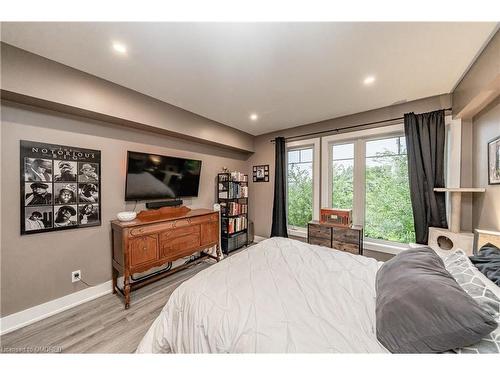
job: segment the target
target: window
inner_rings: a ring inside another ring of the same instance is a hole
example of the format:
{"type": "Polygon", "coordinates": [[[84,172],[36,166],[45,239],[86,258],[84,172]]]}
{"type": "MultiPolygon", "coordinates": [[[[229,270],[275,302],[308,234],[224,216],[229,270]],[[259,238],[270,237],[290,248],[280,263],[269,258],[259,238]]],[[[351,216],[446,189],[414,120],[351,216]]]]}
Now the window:
{"type": "Polygon", "coordinates": [[[299,149],[288,149],[287,187],[288,199],[288,225],[292,227],[305,228],[308,222],[312,220],[313,216],[313,147],[299,149]]]}
{"type": "Polygon", "coordinates": [[[349,209],[353,207],[353,192],[354,170],[354,143],[348,143],[346,144],[336,144],[332,145],[332,196],[332,206],[338,208],[349,209]]]}
{"type": "Polygon", "coordinates": [[[405,248],[409,242],[414,242],[413,214],[410,200],[407,158],[403,124],[323,137],[322,157],[325,162],[322,167],[323,178],[322,183],[322,207],[353,208],[353,223],[363,225],[366,244],[377,250],[400,249],[405,248]]]}
{"type": "Polygon", "coordinates": [[[287,143],[287,211],[288,229],[290,235],[305,237],[307,236],[307,223],[313,219],[318,221],[320,203],[319,199],[320,193],[319,177],[320,175],[320,142],[319,138],[290,142],[287,143]]]}
{"type": "Polygon", "coordinates": [[[415,242],[415,238],[413,217],[409,189],[408,170],[405,137],[399,136],[389,138],[366,141],[365,182],[365,219],[364,228],[366,237],[403,243],[415,242]]]}

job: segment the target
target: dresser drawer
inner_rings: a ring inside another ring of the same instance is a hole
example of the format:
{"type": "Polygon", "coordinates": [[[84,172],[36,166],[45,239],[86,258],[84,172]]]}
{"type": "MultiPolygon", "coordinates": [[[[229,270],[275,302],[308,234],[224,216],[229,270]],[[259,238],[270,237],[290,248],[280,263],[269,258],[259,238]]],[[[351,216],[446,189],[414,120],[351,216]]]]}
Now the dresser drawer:
{"type": "Polygon", "coordinates": [[[192,255],[194,251],[200,247],[200,233],[198,232],[172,238],[166,241],[161,242],[160,256],[162,260],[168,261],[172,261],[184,256],[192,255]]]}
{"type": "Polygon", "coordinates": [[[208,215],[207,215],[190,218],[191,224],[198,224],[210,222],[217,222],[219,219],[219,215],[216,213],[208,215]]]}
{"type": "Polygon", "coordinates": [[[348,228],[337,228],[333,227],[332,230],[332,237],[333,241],[335,241],[353,244],[359,244],[360,239],[361,231],[348,228]]]}
{"type": "Polygon", "coordinates": [[[359,245],[350,243],[340,242],[333,240],[332,242],[332,246],[330,246],[334,249],[343,251],[358,255],[360,252],[359,245]]]}
{"type": "Polygon", "coordinates": [[[198,225],[192,225],[190,226],[186,226],[178,228],[174,228],[170,230],[164,231],[160,233],[160,242],[162,243],[168,241],[169,241],[174,238],[190,235],[199,235],[200,233],[200,226],[198,225]]]}
{"type": "Polygon", "coordinates": [[[318,245],[327,247],[331,247],[331,243],[329,237],[328,239],[317,237],[309,237],[308,240],[309,244],[318,245]]]}
{"type": "Polygon", "coordinates": [[[308,236],[312,238],[319,238],[326,239],[330,240],[331,236],[331,227],[313,224],[309,224],[308,227],[308,236]]]}
{"type": "Polygon", "coordinates": [[[174,222],[166,222],[164,223],[147,225],[135,228],[130,229],[129,232],[129,236],[132,237],[142,236],[146,234],[150,234],[159,232],[160,231],[174,227],[174,222]]]}
{"type": "Polygon", "coordinates": [[[155,235],[147,235],[129,240],[129,257],[130,267],[134,267],[140,265],[148,263],[153,262],[158,259],[158,237],[155,235]]]}

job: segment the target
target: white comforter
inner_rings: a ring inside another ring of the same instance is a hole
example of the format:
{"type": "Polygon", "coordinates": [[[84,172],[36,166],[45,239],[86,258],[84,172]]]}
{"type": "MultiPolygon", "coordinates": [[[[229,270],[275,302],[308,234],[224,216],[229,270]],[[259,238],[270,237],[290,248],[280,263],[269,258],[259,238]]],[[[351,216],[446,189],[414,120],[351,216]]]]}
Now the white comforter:
{"type": "Polygon", "coordinates": [[[371,258],[363,257],[283,238],[273,238],[264,241],[222,261],[202,271],[178,287],[137,348],[137,353],[193,353],[318,352],[367,353],[388,351],[376,340],[375,321],[375,275],[381,263],[371,258]]]}

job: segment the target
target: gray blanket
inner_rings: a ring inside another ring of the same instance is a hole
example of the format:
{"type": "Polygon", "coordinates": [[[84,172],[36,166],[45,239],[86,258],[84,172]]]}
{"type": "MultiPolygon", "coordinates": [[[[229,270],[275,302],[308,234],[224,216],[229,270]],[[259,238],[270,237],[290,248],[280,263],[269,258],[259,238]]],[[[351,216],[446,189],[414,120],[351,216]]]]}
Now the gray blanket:
{"type": "Polygon", "coordinates": [[[489,279],[497,285],[500,286],[500,249],[492,244],[488,243],[479,250],[476,255],[470,257],[471,262],[473,263],[475,267],[489,279]]]}

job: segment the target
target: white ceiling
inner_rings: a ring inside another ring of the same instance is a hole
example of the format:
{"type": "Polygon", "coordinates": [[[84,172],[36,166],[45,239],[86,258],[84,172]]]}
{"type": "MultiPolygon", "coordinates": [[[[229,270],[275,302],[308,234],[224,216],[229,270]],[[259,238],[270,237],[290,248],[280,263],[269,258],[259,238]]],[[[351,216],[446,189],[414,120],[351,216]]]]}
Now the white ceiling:
{"type": "Polygon", "coordinates": [[[497,27],[496,23],[465,23],[3,23],[1,39],[5,42],[127,87],[254,135],[381,107],[403,100],[411,100],[450,92],[497,27]],[[129,48],[126,56],[119,55],[110,48],[113,41],[123,42],[129,48]],[[367,88],[362,82],[367,75],[374,75],[377,80],[367,88]],[[255,111],[260,119],[253,123],[248,116],[255,111]]]}

